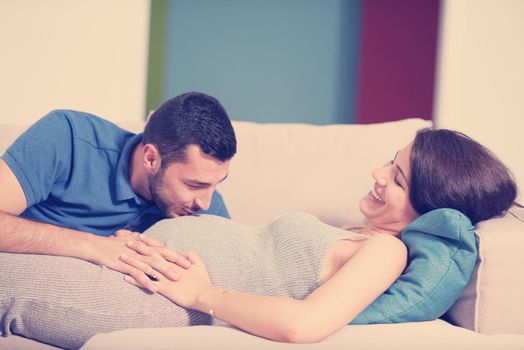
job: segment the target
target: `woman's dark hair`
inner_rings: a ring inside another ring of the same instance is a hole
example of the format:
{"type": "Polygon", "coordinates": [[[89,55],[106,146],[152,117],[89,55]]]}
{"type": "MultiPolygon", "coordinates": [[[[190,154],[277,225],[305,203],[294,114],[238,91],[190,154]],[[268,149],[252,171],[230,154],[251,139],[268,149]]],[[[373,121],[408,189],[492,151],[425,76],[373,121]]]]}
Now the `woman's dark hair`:
{"type": "Polygon", "coordinates": [[[473,224],[503,214],[515,201],[517,194],[517,189],[514,178],[508,168],[493,154],[485,147],[462,133],[450,130],[429,128],[418,131],[413,143],[410,157],[411,167],[411,172],[409,196],[413,207],[420,215],[438,208],[450,208],[458,210],[470,218],[473,224]]]}
{"type": "Polygon", "coordinates": [[[236,137],[230,120],[226,112],[218,100],[205,94],[196,92],[190,92],[175,97],[162,104],[151,116],[145,127],[142,143],[147,144],[153,144],[157,147],[162,158],[162,167],[164,168],[174,161],[185,162],[185,149],[192,144],[199,146],[204,153],[221,161],[231,159],[236,152],[236,137]]]}

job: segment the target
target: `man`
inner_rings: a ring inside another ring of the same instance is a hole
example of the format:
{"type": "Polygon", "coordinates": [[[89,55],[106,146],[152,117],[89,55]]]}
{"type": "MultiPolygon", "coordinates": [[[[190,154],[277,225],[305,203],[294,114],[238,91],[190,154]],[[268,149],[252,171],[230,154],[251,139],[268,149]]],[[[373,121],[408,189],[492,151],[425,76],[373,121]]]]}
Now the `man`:
{"type": "MultiPolygon", "coordinates": [[[[128,274],[136,274],[134,268],[118,260],[122,254],[137,255],[125,245],[130,239],[130,231],[141,232],[161,218],[206,213],[229,217],[226,207],[215,187],[227,177],[230,160],[236,152],[236,138],[228,115],[217,100],[204,94],[191,92],[176,97],[164,103],[151,117],[142,134],[135,135],[91,114],[65,110],[53,111],[33,125],[12,144],[0,160],[0,185],[4,195],[0,197],[0,251],[77,257],[128,274]]],[[[139,278],[143,285],[152,289],[152,282],[142,273],[139,278]]],[[[167,259],[181,259],[183,266],[185,258],[171,251],[167,259]]]]}

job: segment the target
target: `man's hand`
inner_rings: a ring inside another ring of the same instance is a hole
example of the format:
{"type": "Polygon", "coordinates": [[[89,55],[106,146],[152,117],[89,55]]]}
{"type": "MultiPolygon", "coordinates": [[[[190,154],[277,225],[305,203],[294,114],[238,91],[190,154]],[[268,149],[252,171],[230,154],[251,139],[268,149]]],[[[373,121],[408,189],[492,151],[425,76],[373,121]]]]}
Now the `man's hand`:
{"type": "Polygon", "coordinates": [[[125,237],[129,239],[130,240],[135,240],[140,234],[139,232],[135,232],[124,229],[120,229],[116,231],[114,235],[116,237],[125,237]]]}
{"type": "Polygon", "coordinates": [[[163,244],[151,237],[141,234],[134,240],[126,242],[127,247],[133,250],[134,254],[124,254],[120,257],[121,261],[135,268],[127,274],[139,285],[147,288],[151,281],[149,280],[155,280],[158,273],[162,275],[166,278],[172,281],[176,281],[180,279],[179,273],[176,271],[180,268],[185,269],[191,268],[192,263],[188,258],[187,254],[181,252],[177,252],[168,248],[163,244]],[[142,278],[145,273],[149,281],[146,281],[142,278]]]}
{"type": "Polygon", "coordinates": [[[129,242],[133,242],[139,234],[128,231],[123,233],[121,229],[115,236],[107,237],[94,236],[91,242],[91,253],[86,259],[96,264],[105,266],[109,268],[120,272],[124,274],[133,276],[141,286],[154,293],[158,291],[157,287],[153,284],[151,279],[142,271],[126,263],[119,258],[123,255],[130,256],[140,261],[146,258],[128,247],[129,242]]]}
{"type": "Polygon", "coordinates": [[[139,233],[126,230],[118,230],[113,237],[97,237],[94,249],[94,257],[91,261],[123,273],[132,277],[138,285],[152,292],[157,292],[158,289],[153,282],[157,271],[174,281],[179,279],[178,274],[173,272],[169,263],[174,263],[183,268],[188,268],[192,263],[182,254],[168,248],[163,244],[152,238],[139,233]],[[126,257],[131,258],[139,264],[140,268],[130,264],[126,261],[126,257]]]}
{"type": "MultiPolygon", "coordinates": [[[[196,309],[207,312],[210,306],[205,303],[203,304],[199,301],[204,294],[212,293],[219,290],[214,288],[211,282],[206,266],[196,253],[190,252],[180,254],[185,256],[191,263],[190,268],[184,268],[173,262],[166,262],[159,265],[154,271],[156,279],[154,283],[158,288],[158,292],[179,305],[184,307],[196,309]],[[176,274],[176,280],[167,274],[176,274]]],[[[152,274],[151,268],[133,257],[126,256],[121,259],[145,273],[152,274]]],[[[125,280],[130,283],[137,286],[141,286],[134,276],[126,276],[125,280]]],[[[146,249],[144,243],[140,242],[134,242],[133,247],[138,250],[142,250],[146,249]]]]}

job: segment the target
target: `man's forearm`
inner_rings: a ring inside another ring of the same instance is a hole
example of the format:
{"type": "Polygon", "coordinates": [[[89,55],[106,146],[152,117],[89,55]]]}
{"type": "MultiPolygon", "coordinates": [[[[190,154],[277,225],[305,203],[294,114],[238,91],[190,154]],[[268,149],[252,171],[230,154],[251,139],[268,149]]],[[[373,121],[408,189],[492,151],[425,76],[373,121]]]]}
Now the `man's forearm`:
{"type": "Polygon", "coordinates": [[[0,211],[0,252],[19,253],[26,253],[61,256],[77,258],[101,265],[126,274],[133,274],[142,286],[154,292],[153,282],[142,272],[135,273],[135,268],[122,262],[120,258],[123,254],[132,255],[137,255],[135,251],[129,249],[125,244],[131,239],[127,236],[119,237],[103,237],[80,231],[32,221],[0,211]]]}
{"type": "Polygon", "coordinates": [[[75,257],[91,261],[93,260],[92,252],[93,250],[92,244],[96,237],[92,234],[42,223],[32,221],[9,214],[0,211],[0,251],[5,252],[42,254],[75,257]]]}

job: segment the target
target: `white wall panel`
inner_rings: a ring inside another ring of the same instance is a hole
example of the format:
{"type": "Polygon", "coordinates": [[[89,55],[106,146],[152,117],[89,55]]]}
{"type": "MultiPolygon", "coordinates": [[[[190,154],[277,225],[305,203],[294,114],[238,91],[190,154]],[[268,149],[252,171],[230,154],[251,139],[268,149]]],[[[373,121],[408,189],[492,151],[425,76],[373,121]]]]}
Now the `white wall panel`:
{"type": "Polygon", "coordinates": [[[1,0],[0,5],[0,96],[1,105],[0,121],[29,123],[37,119],[50,110],[60,108],[69,108],[91,112],[113,120],[138,120],[144,118],[146,91],[147,56],[149,25],[149,0],[1,0]]]}
{"type": "MultiPolygon", "coordinates": [[[[446,0],[443,7],[439,73],[436,103],[435,119],[438,126],[461,130],[489,147],[504,161],[510,166],[516,176],[522,193],[524,188],[524,21],[522,17],[524,13],[524,0],[446,0]]],[[[521,193],[520,200],[524,198],[521,193]]]]}

